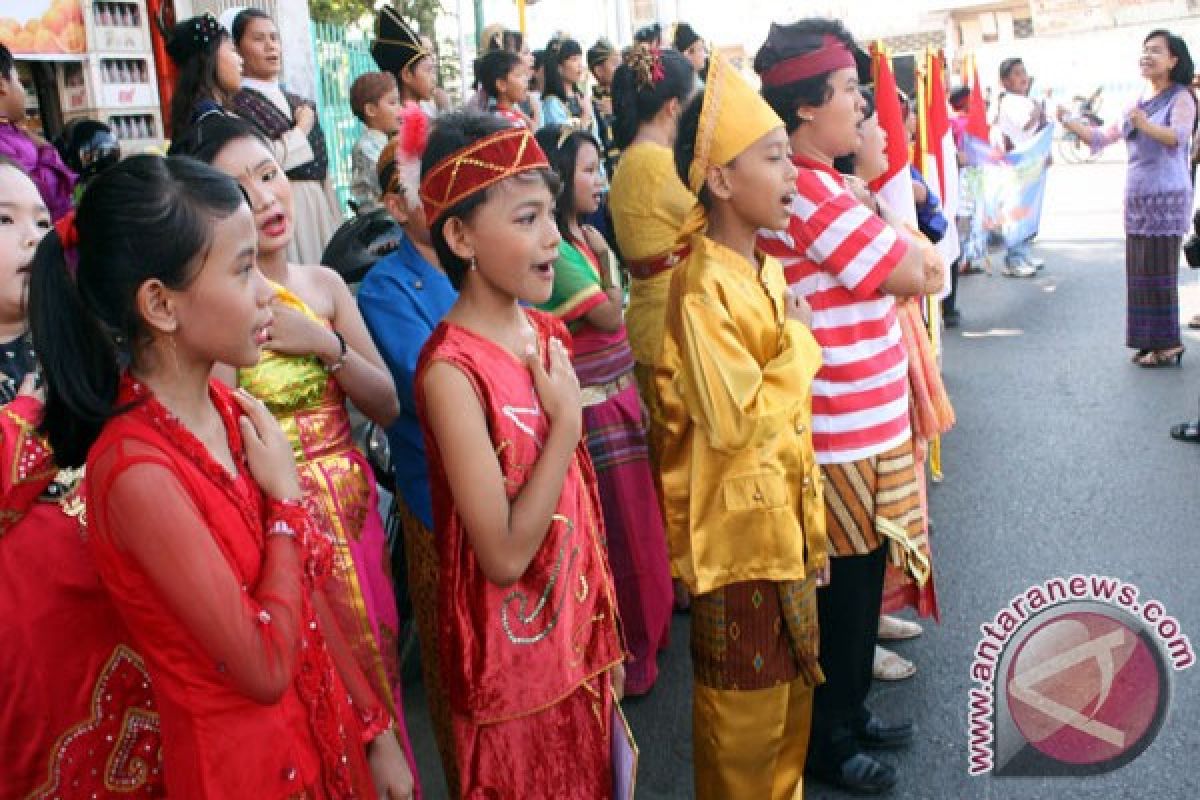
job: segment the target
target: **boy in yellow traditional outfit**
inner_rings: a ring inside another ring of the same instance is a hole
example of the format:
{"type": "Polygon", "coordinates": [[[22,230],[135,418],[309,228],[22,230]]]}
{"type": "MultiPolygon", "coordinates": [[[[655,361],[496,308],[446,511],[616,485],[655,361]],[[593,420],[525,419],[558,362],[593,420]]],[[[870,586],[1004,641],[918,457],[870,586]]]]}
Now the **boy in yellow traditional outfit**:
{"type": "Polygon", "coordinates": [[[673,566],[694,596],[691,637],[694,671],[694,764],[697,798],[800,798],[815,685],[824,680],[817,662],[816,584],[828,563],[819,467],[815,463],[809,427],[811,382],[821,363],[820,348],[805,324],[810,312],[804,301],[790,293],[779,262],[756,251],[756,231],[785,228],[796,179],[783,122],[724,60],[713,56],[704,93],[684,113],[675,152],[679,173],[700,200],[680,232],[691,252],[672,274],[661,361],[654,373],[663,411],[662,476],[665,513],[673,566]]]}

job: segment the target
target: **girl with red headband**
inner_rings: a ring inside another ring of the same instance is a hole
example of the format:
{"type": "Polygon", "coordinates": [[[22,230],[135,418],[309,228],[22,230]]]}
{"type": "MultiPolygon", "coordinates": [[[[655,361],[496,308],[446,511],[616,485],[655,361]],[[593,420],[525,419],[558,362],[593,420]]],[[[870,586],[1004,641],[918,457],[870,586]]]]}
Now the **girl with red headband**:
{"type": "Polygon", "coordinates": [[[591,460],[582,439],[581,391],[569,358],[569,333],[559,320],[525,306],[547,302],[552,292],[560,237],[553,214],[558,183],[530,132],[491,115],[460,113],[439,117],[422,159],[421,194],[439,261],[460,295],[421,353],[414,391],[426,442],[439,562],[439,662],[452,708],[452,722],[462,797],[536,798],[612,797],[611,737],[626,734],[618,705],[624,678],[614,587],[604,548],[604,527],[591,460]]]}

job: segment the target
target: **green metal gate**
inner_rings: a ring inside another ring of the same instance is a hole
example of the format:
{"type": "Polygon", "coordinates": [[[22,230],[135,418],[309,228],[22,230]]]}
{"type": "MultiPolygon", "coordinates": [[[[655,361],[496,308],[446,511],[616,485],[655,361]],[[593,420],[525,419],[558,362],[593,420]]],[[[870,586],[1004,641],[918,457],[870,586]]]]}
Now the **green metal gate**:
{"type": "Polygon", "coordinates": [[[343,211],[349,213],[348,201],[351,178],[351,155],[354,145],[363,131],[363,124],[352,114],[349,98],[350,86],[360,74],[378,69],[369,52],[370,34],[357,28],[313,21],[312,26],[317,75],[317,102],[322,127],[326,136],[329,158],[329,178],[335,188],[343,211]]]}

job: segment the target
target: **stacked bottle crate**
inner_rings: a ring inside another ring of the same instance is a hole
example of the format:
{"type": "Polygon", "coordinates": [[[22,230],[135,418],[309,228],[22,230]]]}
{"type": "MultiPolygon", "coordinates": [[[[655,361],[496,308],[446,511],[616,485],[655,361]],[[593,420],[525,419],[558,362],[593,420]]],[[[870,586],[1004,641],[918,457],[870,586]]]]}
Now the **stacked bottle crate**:
{"type": "Polygon", "coordinates": [[[65,119],[87,117],[106,122],[121,142],[123,154],[130,155],[161,146],[164,136],[148,19],[144,0],[82,0],[88,50],[82,61],[58,64],[60,99],[65,119]]]}

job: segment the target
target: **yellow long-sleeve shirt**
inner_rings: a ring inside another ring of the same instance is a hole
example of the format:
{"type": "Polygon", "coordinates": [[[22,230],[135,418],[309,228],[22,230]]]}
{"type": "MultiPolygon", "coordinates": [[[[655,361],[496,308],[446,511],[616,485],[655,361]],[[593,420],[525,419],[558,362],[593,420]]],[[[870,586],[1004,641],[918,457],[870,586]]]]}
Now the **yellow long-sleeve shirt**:
{"type": "Polygon", "coordinates": [[[661,467],[664,508],[673,569],[693,593],[704,593],[734,582],[750,580],[796,580],[826,564],[828,546],[819,466],[815,462],[811,438],[811,382],[821,364],[821,349],[807,328],[785,316],[786,282],[779,261],[764,256],[761,268],[703,235],[694,238],[690,256],[674,269],[668,298],[661,358],[654,377],[662,408],[661,467]]]}

